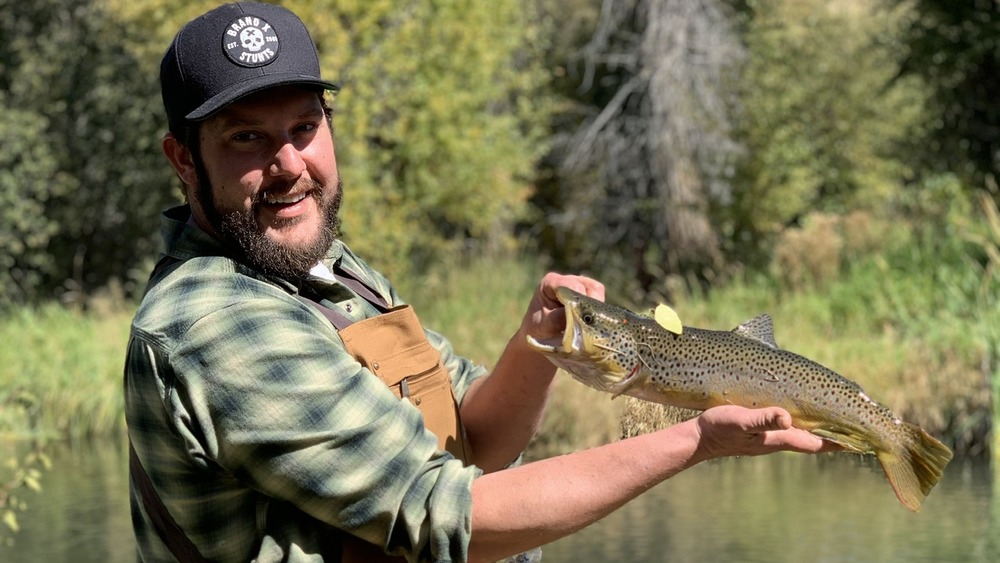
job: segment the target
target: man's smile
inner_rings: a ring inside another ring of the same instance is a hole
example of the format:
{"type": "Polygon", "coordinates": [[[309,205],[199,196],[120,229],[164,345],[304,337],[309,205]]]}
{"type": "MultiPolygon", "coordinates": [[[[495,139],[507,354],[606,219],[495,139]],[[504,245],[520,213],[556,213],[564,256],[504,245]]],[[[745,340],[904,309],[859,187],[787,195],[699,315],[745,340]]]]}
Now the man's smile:
{"type": "Polygon", "coordinates": [[[281,195],[272,193],[268,193],[264,194],[264,202],[268,204],[293,204],[298,202],[307,197],[307,193],[291,194],[281,195]]]}
{"type": "Polygon", "coordinates": [[[310,205],[309,200],[315,200],[322,191],[317,191],[317,187],[314,182],[305,183],[300,182],[289,188],[270,189],[261,194],[258,200],[259,205],[262,209],[273,214],[276,219],[283,220],[291,220],[314,211],[314,207],[310,205]]]}

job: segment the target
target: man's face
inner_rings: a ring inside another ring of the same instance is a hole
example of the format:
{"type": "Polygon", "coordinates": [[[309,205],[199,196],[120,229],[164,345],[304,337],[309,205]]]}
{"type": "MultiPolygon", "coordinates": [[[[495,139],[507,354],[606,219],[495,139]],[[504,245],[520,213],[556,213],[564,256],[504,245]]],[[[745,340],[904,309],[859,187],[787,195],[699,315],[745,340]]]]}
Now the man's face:
{"type": "Polygon", "coordinates": [[[198,183],[190,200],[195,220],[204,228],[241,250],[252,265],[266,272],[291,277],[302,275],[322,257],[336,235],[341,194],[331,131],[318,95],[315,91],[294,87],[278,87],[237,101],[204,122],[199,129],[199,151],[194,157],[198,183]]]}

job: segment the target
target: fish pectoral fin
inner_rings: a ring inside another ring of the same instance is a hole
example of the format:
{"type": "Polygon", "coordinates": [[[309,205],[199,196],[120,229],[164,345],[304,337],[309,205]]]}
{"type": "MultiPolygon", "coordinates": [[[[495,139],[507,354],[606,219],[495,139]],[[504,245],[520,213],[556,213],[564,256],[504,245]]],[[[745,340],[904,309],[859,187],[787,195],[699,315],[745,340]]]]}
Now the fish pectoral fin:
{"type": "Polygon", "coordinates": [[[810,432],[822,438],[842,446],[849,451],[861,454],[870,454],[874,453],[872,445],[862,438],[851,434],[840,431],[824,428],[810,428],[810,432]]]}

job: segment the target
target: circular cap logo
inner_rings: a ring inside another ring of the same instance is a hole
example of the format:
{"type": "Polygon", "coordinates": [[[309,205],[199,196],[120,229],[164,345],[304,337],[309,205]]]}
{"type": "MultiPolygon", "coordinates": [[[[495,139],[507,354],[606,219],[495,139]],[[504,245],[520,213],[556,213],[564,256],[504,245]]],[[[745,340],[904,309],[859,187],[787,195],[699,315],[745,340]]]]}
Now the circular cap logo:
{"type": "Polygon", "coordinates": [[[251,68],[265,65],[274,60],[279,51],[279,41],[276,33],[269,23],[259,17],[251,16],[244,16],[234,20],[227,27],[222,39],[223,49],[231,61],[238,65],[251,68]]]}

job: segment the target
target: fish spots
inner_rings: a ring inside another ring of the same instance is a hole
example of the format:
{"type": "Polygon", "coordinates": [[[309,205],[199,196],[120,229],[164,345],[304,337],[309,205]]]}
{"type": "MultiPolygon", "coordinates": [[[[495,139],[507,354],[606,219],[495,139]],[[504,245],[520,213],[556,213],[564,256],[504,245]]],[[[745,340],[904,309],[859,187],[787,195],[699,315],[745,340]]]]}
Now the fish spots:
{"type": "MultiPolygon", "coordinates": [[[[814,433],[860,453],[894,453],[913,444],[918,428],[906,423],[868,396],[858,384],[811,360],[775,346],[769,320],[744,323],[739,333],[685,327],[682,334],[670,333],[651,318],[638,316],[624,309],[582,296],[565,287],[556,289],[557,298],[567,307],[567,339],[576,336],[582,345],[565,349],[558,346],[535,347],[582,382],[615,395],[626,394],[665,404],[703,410],[724,403],[754,407],[779,406],[789,411],[799,427],[811,428],[814,433]]],[[[931,459],[916,459],[920,486],[900,497],[900,483],[910,488],[910,479],[893,482],[898,497],[910,508],[918,508],[923,495],[934,483],[952,454],[942,444],[931,459]]],[[[898,469],[883,465],[891,481],[898,469]]],[[[926,447],[929,439],[916,439],[919,446],[926,447]]]]}
{"type": "MultiPolygon", "coordinates": [[[[661,396],[664,403],[680,400],[703,404],[706,408],[723,398],[727,401],[754,407],[777,405],[795,412],[810,412],[821,418],[850,419],[852,425],[891,427],[894,417],[867,396],[857,384],[808,359],[777,347],[767,339],[763,341],[728,331],[715,331],[685,326],[682,334],[670,333],[651,318],[636,315],[626,310],[580,296],[568,301],[560,297],[588,345],[578,353],[593,354],[591,360],[600,365],[599,370],[612,375],[591,378],[598,384],[616,385],[629,380],[630,392],[641,392],[644,397],[661,396]]],[[[580,357],[579,362],[584,365],[589,359],[580,357]]]]}

